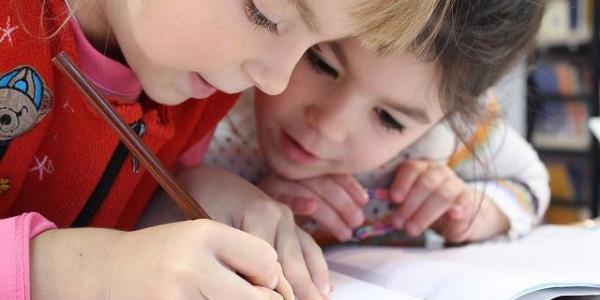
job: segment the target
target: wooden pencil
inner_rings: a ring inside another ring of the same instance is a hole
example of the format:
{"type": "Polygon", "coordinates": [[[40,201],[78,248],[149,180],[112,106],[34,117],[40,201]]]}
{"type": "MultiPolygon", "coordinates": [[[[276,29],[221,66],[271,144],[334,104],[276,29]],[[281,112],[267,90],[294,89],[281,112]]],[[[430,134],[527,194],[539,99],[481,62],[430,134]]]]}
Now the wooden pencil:
{"type": "Polygon", "coordinates": [[[176,204],[182,209],[189,219],[210,218],[208,214],[178,182],[174,176],[155,155],[143,142],[138,136],[118,115],[92,84],[72,62],[66,53],[61,52],[53,59],[53,63],[72,80],[75,85],[85,94],[91,105],[99,112],[102,117],[110,126],[124,144],[132,153],[143,164],[176,204]]]}

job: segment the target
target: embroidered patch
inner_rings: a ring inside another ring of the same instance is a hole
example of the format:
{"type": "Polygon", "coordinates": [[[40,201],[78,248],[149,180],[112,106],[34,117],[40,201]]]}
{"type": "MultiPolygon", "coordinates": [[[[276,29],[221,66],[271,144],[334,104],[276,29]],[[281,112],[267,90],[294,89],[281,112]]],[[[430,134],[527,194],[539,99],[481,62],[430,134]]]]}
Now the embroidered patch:
{"type": "Polygon", "coordinates": [[[0,195],[4,194],[6,192],[10,189],[10,178],[4,177],[6,178],[0,178],[0,195]]]}
{"type": "Polygon", "coordinates": [[[43,80],[36,70],[28,66],[20,66],[0,76],[0,141],[9,141],[29,131],[44,118],[50,109],[52,97],[51,92],[47,89],[43,80]]]}

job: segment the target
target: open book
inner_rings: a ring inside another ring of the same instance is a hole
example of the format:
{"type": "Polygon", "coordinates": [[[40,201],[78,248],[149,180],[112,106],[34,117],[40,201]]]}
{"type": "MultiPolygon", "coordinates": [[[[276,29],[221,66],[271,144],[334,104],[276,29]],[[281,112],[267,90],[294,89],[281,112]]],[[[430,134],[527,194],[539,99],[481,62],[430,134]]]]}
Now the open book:
{"type": "Polygon", "coordinates": [[[336,290],[333,295],[332,300],[377,299],[412,299],[442,300],[451,299],[473,300],[490,299],[517,299],[524,300],[551,299],[560,296],[587,295],[600,295],[600,227],[584,227],[549,226],[536,228],[531,235],[517,241],[497,240],[468,246],[434,250],[417,248],[361,247],[344,246],[331,249],[326,252],[336,290]]]}

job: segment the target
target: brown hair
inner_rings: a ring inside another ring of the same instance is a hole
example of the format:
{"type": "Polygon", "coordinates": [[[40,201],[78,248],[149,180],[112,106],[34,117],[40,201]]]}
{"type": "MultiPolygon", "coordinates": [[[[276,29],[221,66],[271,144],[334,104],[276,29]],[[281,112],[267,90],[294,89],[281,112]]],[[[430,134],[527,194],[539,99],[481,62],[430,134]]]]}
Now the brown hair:
{"type": "Polygon", "coordinates": [[[437,9],[423,31],[412,45],[412,49],[422,49],[424,42],[426,49],[421,56],[436,62],[440,70],[440,95],[442,107],[454,130],[459,133],[461,128],[460,123],[473,124],[485,115],[482,104],[479,100],[483,93],[493,85],[520,59],[533,49],[536,34],[541,22],[546,0],[446,0],[451,3],[448,9],[437,9]],[[429,43],[431,32],[436,33],[433,42],[429,43]],[[442,19],[441,25],[436,19],[442,19]]]}
{"type": "MultiPolygon", "coordinates": [[[[485,110],[486,103],[480,100],[485,91],[495,84],[519,59],[524,57],[535,46],[535,37],[541,22],[545,6],[546,0],[446,0],[449,4],[448,9],[436,9],[429,22],[411,46],[412,52],[427,60],[434,61],[439,69],[440,88],[439,93],[441,106],[445,114],[445,119],[466,150],[470,152],[478,164],[473,165],[473,170],[478,170],[481,165],[485,176],[490,177],[494,171],[486,168],[487,152],[479,153],[487,149],[476,146],[482,141],[473,138],[476,123],[485,124],[497,118],[497,110],[485,110]],[[432,31],[434,37],[431,43],[432,31]]],[[[473,213],[469,226],[465,230],[469,228],[476,219],[473,213]]],[[[481,201],[485,196],[485,190],[481,195],[481,201]]],[[[476,212],[481,208],[482,200],[476,212]]]]}

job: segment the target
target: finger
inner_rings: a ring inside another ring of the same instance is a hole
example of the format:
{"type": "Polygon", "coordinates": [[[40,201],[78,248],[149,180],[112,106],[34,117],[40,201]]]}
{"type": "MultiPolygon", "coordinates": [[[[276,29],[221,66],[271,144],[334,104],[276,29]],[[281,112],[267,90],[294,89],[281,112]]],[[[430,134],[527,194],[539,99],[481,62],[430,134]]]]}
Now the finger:
{"type": "Polygon", "coordinates": [[[281,283],[276,286],[274,290],[285,299],[290,300],[294,299],[294,291],[291,285],[285,277],[282,265],[278,265],[278,271],[277,269],[278,277],[278,282],[281,283]]]}
{"type": "Polygon", "coordinates": [[[265,241],[240,230],[234,229],[225,225],[220,225],[226,227],[226,230],[219,231],[220,236],[210,239],[209,235],[206,238],[210,240],[217,240],[220,242],[211,244],[214,253],[218,260],[228,267],[248,278],[251,283],[268,288],[283,287],[289,286],[289,283],[283,278],[275,249],[265,241]]]}
{"type": "Polygon", "coordinates": [[[277,250],[279,254],[279,258],[284,271],[285,276],[293,288],[296,296],[300,299],[323,299],[319,291],[313,282],[307,267],[299,240],[296,234],[296,226],[290,218],[284,217],[281,221],[277,236],[277,250]]]}
{"type": "Polygon", "coordinates": [[[441,186],[429,195],[422,205],[408,221],[405,226],[405,229],[408,234],[412,236],[418,236],[427,228],[431,226],[436,220],[449,211],[452,206],[458,201],[460,194],[464,187],[458,179],[452,178],[448,178],[441,186]]]}
{"type": "MultiPolygon", "coordinates": [[[[208,299],[254,299],[259,300],[269,299],[268,294],[263,291],[268,290],[273,291],[273,288],[266,287],[262,284],[258,284],[263,289],[259,289],[250,282],[236,274],[236,273],[223,267],[219,262],[216,261],[203,267],[209,270],[220,270],[200,277],[203,280],[198,280],[197,285],[201,294],[208,299]],[[224,287],[222,288],[215,288],[217,287],[224,287]]],[[[289,300],[294,298],[285,298],[289,300]]],[[[195,299],[195,297],[187,299],[195,299]]]]}
{"type": "Polygon", "coordinates": [[[296,231],[302,248],[303,255],[309,271],[311,278],[323,296],[327,298],[329,297],[332,291],[327,263],[323,254],[322,250],[317,243],[313,240],[311,236],[301,229],[297,227],[296,231]]]}
{"type": "Polygon", "coordinates": [[[319,195],[322,201],[325,201],[341,218],[350,228],[355,228],[361,225],[364,221],[364,214],[361,207],[357,205],[341,186],[336,183],[333,179],[326,177],[327,178],[311,179],[305,181],[305,185],[315,193],[319,195]]]}
{"type": "Polygon", "coordinates": [[[460,243],[465,241],[469,234],[469,229],[472,223],[472,217],[474,213],[474,207],[468,203],[472,201],[469,198],[471,197],[468,192],[464,192],[459,196],[458,205],[460,207],[463,209],[463,214],[460,218],[452,217],[449,212],[444,225],[440,226],[438,231],[444,238],[450,242],[456,243],[460,243]]]}
{"type": "Polygon", "coordinates": [[[333,235],[340,241],[346,241],[350,239],[352,235],[352,230],[332,208],[328,204],[321,200],[318,208],[312,217],[316,223],[323,227],[327,231],[333,235]]]}
{"type": "Polygon", "coordinates": [[[315,198],[318,196],[312,197],[307,197],[288,195],[282,195],[277,198],[277,200],[286,205],[290,208],[295,215],[306,216],[311,216],[316,210],[318,206],[317,200],[315,198]]]}
{"type": "Polygon", "coordinates": [[[424,202],[429,196],[433,192],[445,181],[448,175],[445,169],[441,168],[431,168],[421,174],[412,187],[403,203],[399,206],[398,210],[394,213],[393,219],[394,225],[398,228],[402,228],[405,224],[407,220],[411,218],[418,208],[422,206],[424,202]]]}
{"type": "Polygon", "coordinates": [[[281,218],[281,213],[280,206],[275,202],[267,200],[262,200],[264,201],[256,203],[252,210],[245,214],[244,218],[242,220],[240,229],[262,239],[271,245],[275,245],[275,237],[278,225],[281,218]]]}
{"type": "Polygon", "coordinates": [[[285,185],[285,191],[271,191],[270,196],[272,196],[274,199],[287,205],[291,208],[294,213],[300,215],[311,215],[316,210],[317,206],[316,199],[319,197],[311,190],[302,185],[295,182],[290,181],[286,181],[284,187],[285,185]]]}
{"type": "Polygon", "coordinates": [[[366,190],[353,176],[349,175],[332,175],[331,177],[338,185],[342,187],[354,202],[360,207],[364,206],[368,202],[369,198],[368,194],[366,190]]]}
{"type": "Polygon", "coordinates": [[[390,197],[393,202],[398,203],[402,203],[406,198],[413,185],[420,175],[426,171],[429,167],[429,162],[412,160],[410,161],[406,161],[400,164],[397,169],[394,179],[390,188],[390,197]]]}
{"type": "Polygon", "coordinates": [[[264,298],[261,299],[274,300],[282,300],[284,299],[282,295],[273,290],[258,286],[256,287],[258,290],[258,291],[264,295],[264,298]]]}

